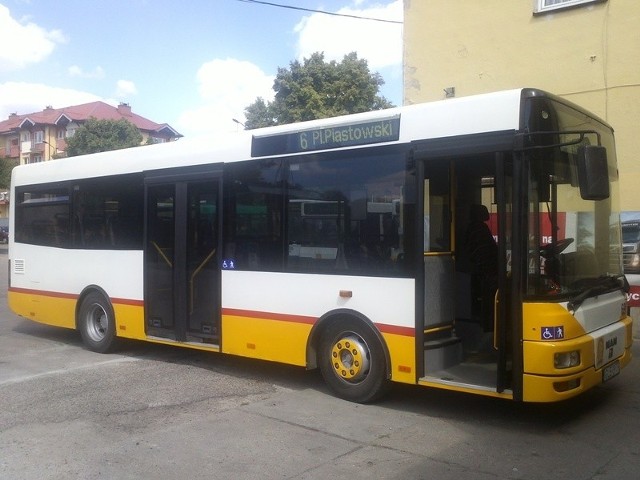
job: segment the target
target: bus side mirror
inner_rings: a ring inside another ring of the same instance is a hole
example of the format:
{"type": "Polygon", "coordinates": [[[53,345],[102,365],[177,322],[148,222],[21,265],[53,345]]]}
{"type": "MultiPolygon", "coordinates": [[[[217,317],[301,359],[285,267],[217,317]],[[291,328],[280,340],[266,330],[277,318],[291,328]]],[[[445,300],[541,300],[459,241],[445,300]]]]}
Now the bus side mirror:
{"type": "Polygon", "coordinates": [[[584,200],[603,200],[609,198],[609,181],[606,148],[601,146],[591,145],[583,145],[578,148],[577,167],[578,178],[581,196],[584,200]]]}

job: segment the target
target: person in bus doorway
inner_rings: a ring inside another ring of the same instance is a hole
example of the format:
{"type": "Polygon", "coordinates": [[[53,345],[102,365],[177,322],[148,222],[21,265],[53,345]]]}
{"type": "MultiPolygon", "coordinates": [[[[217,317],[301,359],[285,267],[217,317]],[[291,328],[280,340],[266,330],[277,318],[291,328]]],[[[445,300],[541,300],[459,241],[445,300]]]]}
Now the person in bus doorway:
{"type": "Polygon", "coordinates": [[[488,208],[481,204],[474,204],[470,206],[469,222],[464,239],[464,244],[470,265],[471,281],[471,308],[472,316],[478,321],[485,332],[493,331],[494,302],[497,285],[497,274],[498,250],[496,242],[486,222],[490,219],[488,208]]]}

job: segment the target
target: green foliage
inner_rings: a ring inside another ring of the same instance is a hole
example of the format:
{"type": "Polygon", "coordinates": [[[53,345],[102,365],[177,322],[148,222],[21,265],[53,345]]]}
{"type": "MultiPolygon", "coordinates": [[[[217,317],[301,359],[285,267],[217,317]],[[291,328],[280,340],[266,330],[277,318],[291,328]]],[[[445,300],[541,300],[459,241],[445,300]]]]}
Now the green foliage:
{"type": "Polygon", "coordinates": [[[10,187],[11,173],[13,168],[19,164],[19,160],[15,159],[7,158],[0,158],[0,189],[7,189],[10,187]]]}
{"type": "Polygon", "coordinates": [[[100,120],[92,117],[76,130],[72,137],[67,138],[67,156],[74,156],[91,153],[114,150],[138,146],[141,144],[143,138],[137,127],[125,119],[113,120],[104,119],[100,120]]]}
{"type": "Polygon", "coordinates": [[[261,97],[245,109],[246,120],[245,124],[247,129],[284,124],[315,119],[388,108],[393,106],[385,97],[378,95],[379,89],[385,82],[378,73],[370,73],[366,59],[358,59],[357,53],[353,52],[345,56],[341,62],[325,62],[324,53],[317,52],[302,61],[291,61],[289,69],[279,68],[273,87],[275,97],[273,102],[266,102],[261,97]]]}

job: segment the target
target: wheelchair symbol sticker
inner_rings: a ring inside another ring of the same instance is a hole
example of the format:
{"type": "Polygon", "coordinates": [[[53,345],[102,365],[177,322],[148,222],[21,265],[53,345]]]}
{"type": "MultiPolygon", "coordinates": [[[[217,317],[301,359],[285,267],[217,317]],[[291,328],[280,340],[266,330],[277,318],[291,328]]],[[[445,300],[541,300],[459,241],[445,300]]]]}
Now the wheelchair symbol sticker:
{"type": "Polygon", "coordinates": [[[564,330],[563,326],[552,326],[548,327],[542,327],[541,332],[541,340],[553,340],[564,339],[564,330]]]}

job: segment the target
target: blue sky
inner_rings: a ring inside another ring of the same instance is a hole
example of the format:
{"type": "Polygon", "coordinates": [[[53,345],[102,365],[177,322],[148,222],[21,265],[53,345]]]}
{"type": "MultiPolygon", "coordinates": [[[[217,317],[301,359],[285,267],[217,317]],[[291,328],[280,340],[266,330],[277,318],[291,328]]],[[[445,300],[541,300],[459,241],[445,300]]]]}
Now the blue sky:
{"type": "MultiPolygon", "coordinates": [[[[99,100],[115,105],[121,102],[129,103],[133,111],[158,123],[167,123],[186,136],[234,131],[239,127],[230,119],[244,120],[243,109],[259,96],[270,100],[273,93],[271,89],[278,67],[288,67],[291,60],[304,58],[316,51],[323,51],[327,60],[339,60],[353,50],[368,61],[370,69],[381,74],[386,82],[381,93],[398,106],[402,100],[402,27],[400,23],[379,22],[277,7],[243,0],[196,0],[180,2],[161,0],[0,0],[0,120],[14,112],[21,114],[39,111],[48,105],[56,108],[99,100]]],[[[349,15],[402,22],[402,0],[269,0],[272,3],[349,15]]]]}

